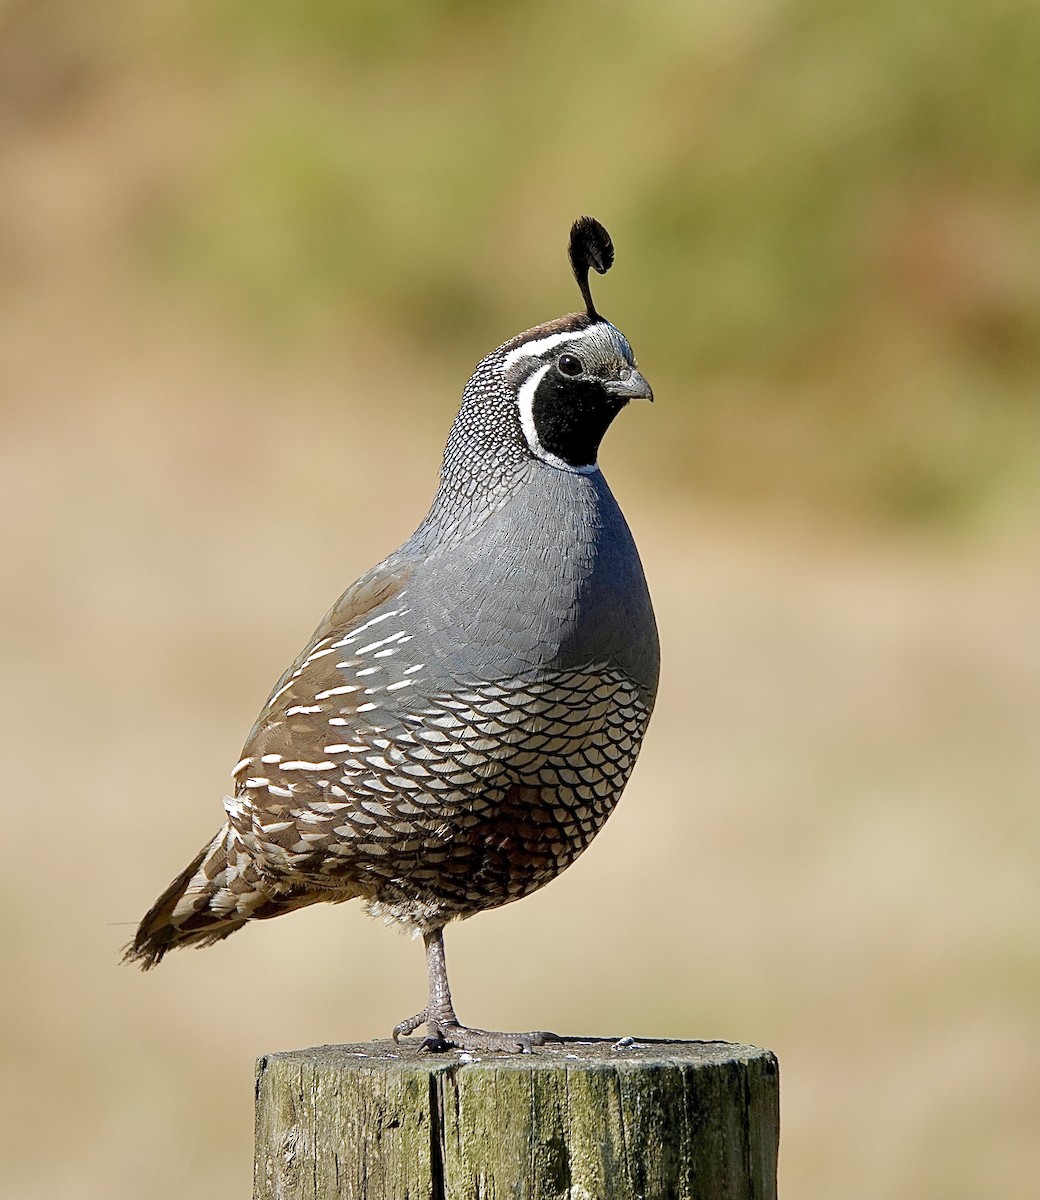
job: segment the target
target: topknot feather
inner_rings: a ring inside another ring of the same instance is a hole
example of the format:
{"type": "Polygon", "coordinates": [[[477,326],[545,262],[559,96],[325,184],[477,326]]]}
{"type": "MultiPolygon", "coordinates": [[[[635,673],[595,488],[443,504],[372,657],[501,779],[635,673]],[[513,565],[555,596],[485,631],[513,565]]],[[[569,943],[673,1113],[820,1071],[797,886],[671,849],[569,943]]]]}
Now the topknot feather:
{"type": "Polygon", "coordinates": [[[614,259],[614,247],[609,234],[602,224],[590,216],[582,216],[571,227],[569,243],[569,257],[573,272],[586,306],[587,314],[592,321],[602,319],[595,308],[589,285],[589,267],[604,275],[612,266],[614,259]]]}

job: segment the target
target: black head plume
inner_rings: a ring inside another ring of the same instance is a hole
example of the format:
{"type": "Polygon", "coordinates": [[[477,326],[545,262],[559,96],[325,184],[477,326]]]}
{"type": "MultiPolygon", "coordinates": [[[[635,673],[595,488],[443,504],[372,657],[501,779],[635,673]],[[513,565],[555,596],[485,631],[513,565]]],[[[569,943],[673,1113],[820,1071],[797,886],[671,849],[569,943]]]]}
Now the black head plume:
{"type": "Polygon", "coordinates": [[[570,233],[569,256],[573,272],[586,306],[587,315],[593,320],[601,319],[595,308],[589,285],[589,267],[604,275],[614,262],[614,247],[607,230],[594,217],[582,216],[573,225],[570,233]]]}

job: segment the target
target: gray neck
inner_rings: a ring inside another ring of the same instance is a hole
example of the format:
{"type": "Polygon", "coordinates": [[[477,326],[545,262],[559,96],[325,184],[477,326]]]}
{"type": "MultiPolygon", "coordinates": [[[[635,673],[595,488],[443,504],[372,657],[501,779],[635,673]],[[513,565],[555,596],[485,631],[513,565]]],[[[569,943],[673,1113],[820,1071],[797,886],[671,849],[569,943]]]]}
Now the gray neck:
{"type": "Polygon", "coordinates": [[[443,459],[439,487],[429,512],[411,540],[411,548],[424,552],[448,547],[468,539],[502,508],[528,480],[533,469],[542,466],[532,456],[524,440],[514,393],[503,378],[501,369],[502,351],[500,347],[478,365],[463,394],[460,409],[450,432],[443,459]]]}

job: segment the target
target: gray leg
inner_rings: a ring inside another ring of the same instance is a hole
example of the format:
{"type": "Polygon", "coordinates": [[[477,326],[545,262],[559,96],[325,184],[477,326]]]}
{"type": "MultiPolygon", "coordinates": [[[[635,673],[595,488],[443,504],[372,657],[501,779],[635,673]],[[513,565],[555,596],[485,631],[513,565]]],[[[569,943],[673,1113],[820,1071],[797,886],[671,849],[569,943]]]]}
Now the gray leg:
{"type": "Polygon", "coordinates": [[[561,1039],[557,1035],[545,1032],[519,1033],[501,1033],[466,1027],[459,1022],[454,1010],[447,976],[442,927],[424,934],[426,950],[429,992],[429,1001],[426,1009],[398,1025],[393,1034],[395,1040],[414,1031],[423,1022],[427,1023],[428,1035],[422,1047],[431,1051],[441,1051],[453,1048],[471,1051],[500,1051],[516,1053],[530,1053],[533,1047],[561,1039]]]}

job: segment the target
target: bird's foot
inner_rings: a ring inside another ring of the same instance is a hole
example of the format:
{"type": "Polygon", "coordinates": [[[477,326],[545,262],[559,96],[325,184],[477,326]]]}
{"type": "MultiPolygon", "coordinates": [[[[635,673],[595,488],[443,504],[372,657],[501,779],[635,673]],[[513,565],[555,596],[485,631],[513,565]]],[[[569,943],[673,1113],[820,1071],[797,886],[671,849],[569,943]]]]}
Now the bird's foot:
{"type": "Polygon", "coordinates": [[[497,1032],[467,1027],[455,1022],[428,1021],[428,1034],[419,1049],[431,1052],[441,1052],[452,1049],[477,1052],[487,1052],[492,1051],[519,1054],[530,1054],[535,1047],[563,1040],[552,1032],[541,1031],[525,1033],[497,1032]]]}
{"type": "Polygon", "coordinates": [[[424,1009],[413,1016],[399,1022],[393,1029],[392,1034],[393,1040],[396,1044],[401,1036],[408,1036],[412,1033],[421,1025],[427,1021],[427,1010],[424,1009]]]}

